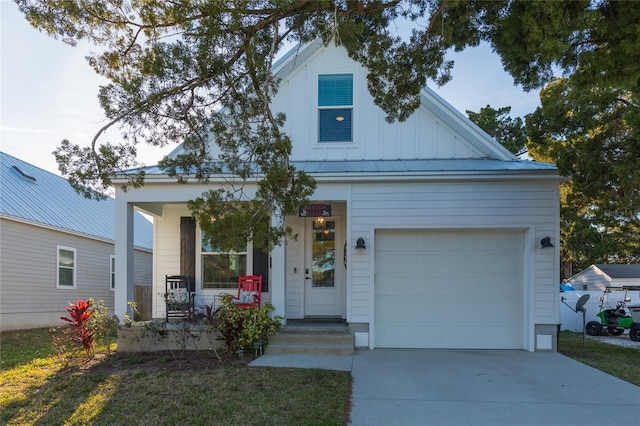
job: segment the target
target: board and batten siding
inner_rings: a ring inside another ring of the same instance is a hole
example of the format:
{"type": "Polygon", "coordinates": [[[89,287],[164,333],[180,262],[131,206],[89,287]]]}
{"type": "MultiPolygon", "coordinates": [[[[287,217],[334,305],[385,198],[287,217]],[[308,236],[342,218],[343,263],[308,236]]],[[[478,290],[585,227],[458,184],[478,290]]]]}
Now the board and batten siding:
{"type": "Polygon", "coordinates": [[[374,242],[374,229],[520,229],[529,232],[525,254],[531,261],[531,266],[525,268],[526,281],[525,297],[532,300],[533,323],[554,324],[558,322],[556,304],[549,299],[557,290],[557,263],[553,256],[554,251],[537,249],[534,245],[542,238],[549,235],[555,238],[558,232],[558,218],[553,208],[558,202],[552,197],[558,193],[551,188],[557,187],[557,182],[479,181],[468,180],[463,182],[446,182],[353,184],[351,199],[351,228],[352,244],[359,237],[366,238],[368,253],[354,253],[351,263],[351,300],[349,322],[371,322],[371,306],[374,242]]]}
{"type": "Polygon", "coordinates": [[[281,83],[278,93],[274,96],[272,111],[285,112],[287,119],[283,129],[291,138],[293,143],[291,160],[359,160],[437,158],[481,158],[485,156],[465,141],[454,131],[445,125],[426,108],[422,106],[404,122],[389,123],[385,120],[386,114],[375,104],[367,88],[366,71],[360,64],[350,59],[343,48],[331,45],[327,48],[318,50],[284,80],[281,83]],[[318,143],[318,89],[317,82],[319,74],[345,74],[353,74],[353,141],[348,143],[318,143]]]}
{"type": "MultiPolygon", "coordinates": [[[[114,312],[114,292],[110,290],[110,259],[114,252],[114,247],[112,243],[46,228],[8,219],[0,219],[0,280],[2,296],[0,303],[2,330],[41,327],[60,324],[59,316],[64,315],[69,302],[76,303],[78,299],[85,299],[103,300],[112,314],[119,314],[114,312]],[[76,249],[76,289],[56,288],[58,245],[76,249]]],[[[136,250],[135,263],[142,268],[148,268],[148,271],[136,271],[136,284],[150,284],[151,253],[136,250]]]]}

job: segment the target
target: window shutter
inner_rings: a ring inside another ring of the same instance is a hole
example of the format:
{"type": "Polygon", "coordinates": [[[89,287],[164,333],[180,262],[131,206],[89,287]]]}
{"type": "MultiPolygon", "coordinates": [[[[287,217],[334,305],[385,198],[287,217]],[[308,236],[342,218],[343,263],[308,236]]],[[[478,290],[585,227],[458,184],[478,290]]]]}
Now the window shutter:
{"type": "Polygon", "coordinates": [[[181,217],[180,226],[180,275],[189,277],[189,281],[190,291],[195,291],[195,278],[196,232],[196,226],[195,219],[191,217],[181,217]]]}
{"type": "Polygon", "coordinates": [[[253,253],[253,275],[258,275],[262,276],[262,292],[269,292],[269,256],[267,252],[263,250],[258,248],[254,248],[253,253]]]}

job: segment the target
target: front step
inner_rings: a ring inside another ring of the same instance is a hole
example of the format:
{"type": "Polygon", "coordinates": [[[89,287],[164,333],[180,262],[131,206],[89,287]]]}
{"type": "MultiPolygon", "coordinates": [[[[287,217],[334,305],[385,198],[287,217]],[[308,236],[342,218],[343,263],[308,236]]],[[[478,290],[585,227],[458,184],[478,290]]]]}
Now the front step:
{"type": "Polygon", "coordinates": [[[349,332],[348,326],[341,324],[310,324],[306,325],[287,325],[276,335],[270,337],[268,346],[266,350],[266,354],[296,354],[319,355],[353,355],[354,351],[354,338],[353,333],[349,332]]]}

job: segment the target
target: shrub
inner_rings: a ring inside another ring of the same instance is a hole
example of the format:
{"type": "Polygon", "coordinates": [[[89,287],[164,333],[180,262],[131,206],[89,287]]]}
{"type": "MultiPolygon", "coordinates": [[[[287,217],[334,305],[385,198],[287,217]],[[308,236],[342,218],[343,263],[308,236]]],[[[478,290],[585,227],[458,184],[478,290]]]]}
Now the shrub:
{"type": "Polygon", "coordinates": [[[141,315],[138,308],[137,304],[133,301],[128,301],[127,303],[131,310],[133,314],[133,319],[131,316],[128,311],[124,312],[124,323],[125,327],[130,327],[137,322],[141,315]]]}
{"type": "Polygon", "coordinates": [[[88,324],[88,329],[94,333],[96,342],[106,346],[108,355],[111,353],[111,344],[116,341],[119,327],[119,318],[115,315],[109,316],[108,307],[106,307],[103,300],[99,300],[96,304],[92,298],[87,301],[93,306],[93,313],[89,319],[88,324]]]}
{"type": "Polygon", "coordinates": [[[211,320],[206,321],[211,329],[220,333],[225,343],[228,354],[235,354],[239,349],[249,353],[254,350],[254,342],[260,342],[265,347],[269,337],[277,332],[282,326],[282,318],[278,316],[271,316],[275,309],[270,302],[264,303],[261,308],[253,307],[241,309],[234,303],[231,295],[223,295],[220,308],[214,314],[211,320]]]}
{"type": "Polygon", "coordinates": [[[95,343],[94,334],[89,327],[89,321],[93,314],[92,306],[92,299],[85,301],[79,298],[76,304],[69,303],[69,305],[66,309],[68,313],[66,316],[61,316],[60,319],[68,324],[63,327],[65,338],[73,344],[75,348],[82,349],[85,351],[87,358],[92,358],[95,343]]]}

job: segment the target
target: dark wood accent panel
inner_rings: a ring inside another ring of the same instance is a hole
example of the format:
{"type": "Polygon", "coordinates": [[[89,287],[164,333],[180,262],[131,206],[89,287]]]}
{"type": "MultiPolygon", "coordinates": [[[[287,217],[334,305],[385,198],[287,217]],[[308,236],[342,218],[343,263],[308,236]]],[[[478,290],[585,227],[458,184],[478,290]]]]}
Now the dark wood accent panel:
{"type": "Polygon", "coordinates": [[[180,226],[180,275],[189,277],[190,281],[190,291],[195,291],[195,287],[196,241],[196,222],[194,218],[190,217],[181,217],[180,226]]]}

